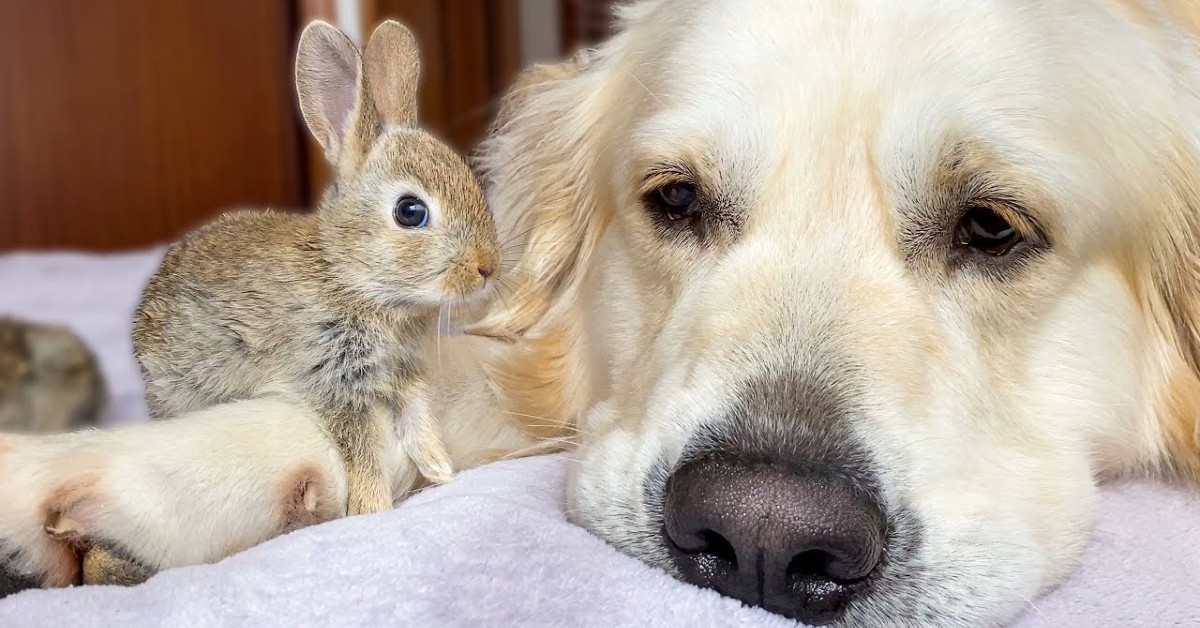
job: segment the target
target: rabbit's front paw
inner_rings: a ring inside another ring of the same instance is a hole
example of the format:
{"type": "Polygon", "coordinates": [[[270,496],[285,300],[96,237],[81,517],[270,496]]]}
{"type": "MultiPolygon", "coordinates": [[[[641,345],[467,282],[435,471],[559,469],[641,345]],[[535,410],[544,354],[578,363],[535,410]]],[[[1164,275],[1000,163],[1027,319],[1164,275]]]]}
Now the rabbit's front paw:
{"type": "Polygon", "coordinates": [[[409,455],[419,471],[429,482],[436,484],[446,483],[453,479],[454,473],[453,466],[449,454],[439,438],[431,441],[418,442],[411,448],[409,455]]]}
{"type": "Polygon", "coordinates": [[[436,417],[431,411],[423,388],[418,388],[403,413],[397,428],[401,446],[422,476],[431,483],[438,484],[450,481],[454,475],[453,463],[441,437],[441,429],[436,417]]]}
{"type": "Polygon", "coordinates": [[[392,490],[381,473],[373,473],[365,471],[351,471],[348,475],[348,504],[347,511],[350,516],[375,513],[388,511],[393,508],[392,490]]]}

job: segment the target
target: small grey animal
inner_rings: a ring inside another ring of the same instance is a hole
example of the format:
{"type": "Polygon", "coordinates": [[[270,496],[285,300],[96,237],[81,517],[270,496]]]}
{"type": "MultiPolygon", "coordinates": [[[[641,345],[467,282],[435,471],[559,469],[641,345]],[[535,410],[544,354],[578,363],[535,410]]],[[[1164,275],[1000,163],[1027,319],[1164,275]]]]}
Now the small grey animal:
{"type": "Polygon", "coordinates": [[[424,358],[436,331],[441,306],[478,298],[501,264],[496,228],[479,182],[461,156],[417,126],[418,48],[409,29],[391,20],[376,28],[362,54],[342,32],[319,20],[306,27],[299,40],[295,80],[304,119],[334,170],[335,180],[312,214],[239,211],[228,213],[173,244],[145,290],[135,318],[135,352],[147,386],[147,401],[153,417],[168,417],[220,403],[272,394],[289,394],[307,404],[319,416],[343,458],[348,475],[349,515],[390,510],[394,495],[382,462],[385,430],[398,430],[399,442],[422,475],[432,482],[446,482],[454,473],[428,395],[424,358]]]}
{"type": "Polygon", "coordinates": [[[84,342],[68,328],[56,325],[34,323],[9,316],[0,316],[0,431],[28,433],[58,433],[94,424],[106,400],[105,382],[95,358],[84,342]]]}

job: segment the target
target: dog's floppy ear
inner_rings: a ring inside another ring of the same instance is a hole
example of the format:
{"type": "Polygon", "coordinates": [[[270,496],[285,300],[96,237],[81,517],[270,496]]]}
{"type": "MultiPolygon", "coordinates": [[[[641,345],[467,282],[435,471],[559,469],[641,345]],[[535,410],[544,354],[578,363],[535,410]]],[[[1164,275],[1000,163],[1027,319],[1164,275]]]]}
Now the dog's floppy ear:
{"type": "Polygon", "coordinates": [[[476,153],[475,164],[485,185],[505,250],[517,252],[514,259],[505,260],[500,295],[477,317],[465,319],[464,333],[510,339],[485,362],[484,369],[513,416],[536,417],[536,425],[516,420],[527,431],[540,438],[563,436],[584,409],[591,393],[580,349],[584,334],[579,319],[579,296],[589,262],[609,221],[610,204],[603,195],[601,156],[605,141],[604,113],[611,112],[611,88],[604,50],[582,53],[561,64],[536,66],[525,71],[503,101],[490,135],[476,153]]]}
{"type": "Polygon", "coordinates": [[[534,66],[524,72],[502,102],[490,134],[475,155],[475,164],[486,187],[505,249],[521,251],[513,260],[505,260],[506,289],[502,300],[480,320],[466,327],[468,333],[509,337],[522,336],[539,325],[558,304],[574,302],[573,295],[608,220],[608,205],[601,201],[597,179],[604,94],[603,69],[588,51],[562,64],[534,66]]]}
{"type": "Polygon", "coordinates": [[[1151,260],[1148,268],[1150,293],[1146,301],[1152,323],[1164,338],[1167,354],[1158,358],[1164,364],[1166,381],[1156,405],[1171,469],[1200,482],[1200,157],[1195,151],[1177,147],[1171,154],[1172,167],[1163,172],[1169,190],[1168,197],[1160,206],[1163,211],[1147,234],[1149,239],[1146,248],[1151,260]]]}

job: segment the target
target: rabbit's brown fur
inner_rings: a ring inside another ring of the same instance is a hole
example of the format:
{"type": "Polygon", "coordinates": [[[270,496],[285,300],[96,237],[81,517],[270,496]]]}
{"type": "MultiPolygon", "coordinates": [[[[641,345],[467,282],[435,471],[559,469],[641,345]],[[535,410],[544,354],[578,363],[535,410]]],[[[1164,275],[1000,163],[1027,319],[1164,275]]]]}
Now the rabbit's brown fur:
{"type": "Polygon", "coordinates": [[[435,482],[448,479],[452,471],[427,399],[423,355],[435,333],[441,305],[477,294],[500,263],[496,230],[479,185],[462,157],[415,126],[416,46],[409,31],[395,22],[386,22],[373,34],[362,61],[348,39],[330,26],[317,21],[302,34],[297,63],[297,84],[306,121],[336,169],[336,181],[313,214],[239,211],[227,214],[174,244],[147,288],[135,319],[135,350],[146,381],[152,416],[173,416],[222,402],[273,394],[295,395],[315,410],[347,463],[350,514],[390,509],[395,490],[381,465],[386,430],[398,430],[401,444],[425,477],[435,482]],[[404,228],[392,222],[390,208],[408,194],[422,198],[433,212],[428,228],[404,228]]]}

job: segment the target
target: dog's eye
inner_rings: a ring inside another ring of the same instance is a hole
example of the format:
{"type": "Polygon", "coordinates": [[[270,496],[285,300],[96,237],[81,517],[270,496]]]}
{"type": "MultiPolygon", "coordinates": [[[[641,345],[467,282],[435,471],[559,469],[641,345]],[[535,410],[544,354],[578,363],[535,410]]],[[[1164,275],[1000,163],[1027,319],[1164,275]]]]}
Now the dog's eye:
{"type": "Polygon", "coordinates": [[[1007,254],[1023,241],[1021,233],[1007,220],[991,209],[979,205],[967,209],[957,224],[955,231],[955,243],[958,247],[971,249],[994,256],[1002,256],[1007,254]]]}
{"type": "Polygon", "coordinates": [[[656,208],[662,212],[664,216],[673,221],[683,220],[692,216],[696,213],[696,207],[697,193],[694,185],[684,181],[674,181],[656,188],[651,192],[650,199],[656,208]]]}

